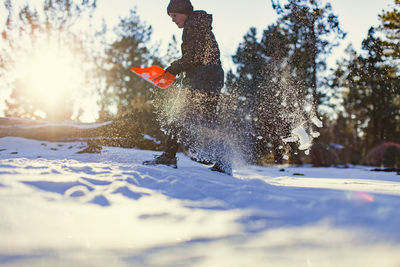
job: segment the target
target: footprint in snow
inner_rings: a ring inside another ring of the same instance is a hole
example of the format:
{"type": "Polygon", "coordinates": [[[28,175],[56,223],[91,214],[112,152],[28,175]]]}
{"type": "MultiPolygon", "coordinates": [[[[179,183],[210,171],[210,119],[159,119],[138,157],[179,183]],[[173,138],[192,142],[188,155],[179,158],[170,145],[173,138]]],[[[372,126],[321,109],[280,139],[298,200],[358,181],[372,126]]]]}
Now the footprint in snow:
{"type": "Polygon", "coordinates": [[[81,178],[84,180],[88,182],[93,185],[98,185],[103,186],[110,185],[112,182],[100,180],[87,178],[81,178]]]}
{"type": "Polygon", "coordinates": [[[121,187],[114,191],[113,194],[120,194],[126,197],[134,200],[138,200],[142,197],[144,196],[148,196],[150,194],[146,193],[138,193],[131,190],[128,187],[124,186],[125,187],[121,187]]]}
{"type": "Polygon", "coordinates": [[[48,192],[57,193],[61,195],[65,194],[67,190],[69,190],[74,187],[78,186],[82,186],[86,187],[89,191],[93,191],[94,189],[89,186],[79,182],[58,182],[38,181],[21,181],[23,184],[34,187],[40,190],[48,192]]]}
{"type": "Polygon", "coordinates": [[[97,195],[99,196],[94,197],[89,203],[100,205],[100,206],[105,207],[110,206],[110,202],[107,199],[107,198],[101,195],[97,195]]]}

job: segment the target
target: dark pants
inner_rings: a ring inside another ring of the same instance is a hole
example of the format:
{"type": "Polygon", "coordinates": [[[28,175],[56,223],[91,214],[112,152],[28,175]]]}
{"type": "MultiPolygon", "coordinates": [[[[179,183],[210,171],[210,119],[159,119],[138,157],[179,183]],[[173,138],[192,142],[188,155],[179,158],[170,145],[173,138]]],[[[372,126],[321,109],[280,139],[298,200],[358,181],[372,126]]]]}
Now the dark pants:
{"type": "Polygon", "coordinates": [[[195,138],[187,128],[189,127],[215,129],[217,125],[217,108],[220,91],[224,84],[224,72],[221,66],[215,65],[210,66],[200,66],[186,73],[186,77],[183,82],[183,87],[188,88],[188,94],[186,97],[186,105],[184,114],[185,118],[184,127],[180,126],[172,125],[172,129],[166,144],[166,155],[171,158],[175,157],[178,150],[178,136],[182,139],[186,139],[184,143],[190,145],[190,138],[195,138]]]}
{"type": "MultiPolygon", "coordinates": [[[[190,125],[190,128],[202,129],[216,129],[218,122],[217,109],[219,94],[210,92],[204,93],[194,91],[190,91],[187,97],[188,102],[186,106],[185,113],[185,125],[190,125]]],[[[190,146],[190,139],[195,138],[191,132],[181,126],[172,125],[171,128],[170,134],[167,140],[165,153],[167,157],[173,158],[175,157],[179,147],[178,138],[186,140],[185,144],[190,146]]]]}

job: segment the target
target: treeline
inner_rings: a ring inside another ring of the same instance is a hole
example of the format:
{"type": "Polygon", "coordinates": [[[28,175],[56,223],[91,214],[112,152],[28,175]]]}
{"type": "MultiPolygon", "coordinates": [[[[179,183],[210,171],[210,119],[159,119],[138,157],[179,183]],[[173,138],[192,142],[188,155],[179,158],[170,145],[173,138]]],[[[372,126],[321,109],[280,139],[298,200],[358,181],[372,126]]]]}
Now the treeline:
{"type": "MultiPolygon", "coordinates": [[[[361,53],[348,47],[346,57],[339,61],[335,70],[327,70],[326,59],[346,35],[340,26],[340,19],[334,13],[331,4],[325,4],[318,0],[288,0],[282,5],[280,1],[270,0],[278,15],[277,21],[259,33],[252,27],[244,37],[232,59],[236,69],[228,71],[225,94],[236,97],[236,120],[253,120],[252,134],[248,136],[254,145],[254,159],[259,162],[284,162],[287,158],[283,155],[289,150],[291,154],[289,160],[296,163],[310,162],[316,165],[347,164],[370,164],[400,167],[400,83],[398,66],[400,54],[400,0],[394,0],[394,9],[382,12],[380,16],[381,25],[370,29],[363,42],[361,53]],[[310,156],[298,152],[295,146],[285,148],[281,138],[289,135],[294,118],[294,111],[304,118],[312,114],[322,120],[324,125],[311,150],[310,156]]],[[[91,15],[96,7],[96,0],[75,1],[71,0],[44,0],[42,10],[37,10],[28,5],[16,11],[11,0],[4,0],[3,3],[8,13],[2,33],[0,51],[0,86],[12,92],[6,103],[5,116],[35,119],[62,120],[74,118],[79,119],[80,113],[73,114],[73,96],[63,96],[52,105],[58,107],[57,112],[47,107],[43,100],[27,93],[24,89],[25,78],[18,74],[18,60],[27,51],[31,51],[41,44],[40,40],[56,38],[57,44],[70,47],[81,60],[91,63],[79,66],[86,77],[83,92],[95,94],[98,98],[99,121],[114,120],[115,136],[126,136],[126,130],[149,134],[163,141],[164,137],[155,116],[153,100],[158,91],[130,73],[130,66],[148,66],[154,64],[163,66],[179,55],[176,40],[172,38],[167,56],[158,54],[158,46],[151,46],[152,28],[142,21],[134,8],[113,30],[116,39],[108,41],[109,30],[105,24],[100,30],[90,24],[91,15]],[[87,27],[81,28],[83,18],[87,18],[87,27]]]]}
{"type": "Polygon", "coordinates": [[[280,161],[282,151],[277,148],[282,135],[288,134],[282,115],[287,116],[290,112],[290,105],[309,109],[310,102],[318,117],[323,117],[324,128],[320,130],[321,135],[314,143],[310,157],[292,160],[299,162],[311,162],[316,165],[346,164],[344,163],[400,166],[400,81],[399,77],[400,13],[400,0],[394,0],[394,10],[384,11],[380,16],[381,26],[371,27],[362,43],[362,52],[357,52],[351,46],[347,49],[345,58],[339,61],[336,68],[327,72],[326,58],[346,35],[340,27],[339,18],[333,13],[331,4],[323,4],[317,0],[289,0],[283,5],[278,1],[272,0],[271,2],[278,15],[277,22],[265,28],[259,40],[256,29],[250,29],[239,46],[233,60],[237,67],[237,71],[228,73],[228,83],[230,88],[239,88],[241,95],[245,97],[254,113],[252,116],[263,122],[257,124],[259,135],[270,137],[259,141],[258,152],[260,157],[273,153],[276,161],[280,161]]]}

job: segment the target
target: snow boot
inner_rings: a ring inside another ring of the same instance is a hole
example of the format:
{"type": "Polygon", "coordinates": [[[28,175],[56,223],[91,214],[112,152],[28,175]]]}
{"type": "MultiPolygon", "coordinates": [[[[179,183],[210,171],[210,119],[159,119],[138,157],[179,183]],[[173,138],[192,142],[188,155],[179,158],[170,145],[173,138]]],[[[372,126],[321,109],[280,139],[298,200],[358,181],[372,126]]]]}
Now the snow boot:
{"type": "Polygon", "coordinates": [[[215,171],[227,174],[228,175],[233,176],[232,169],[230,165],[229,164],[225,164],[219,161],[217,161],[214,165],[214,166],[210,168],[211,171],[215,171]]]}
{"type": "Polygon", "coordinates": [[[207,165],[211,165],[214,163],[210,162],[212,161],[199,159],[195,157],[190,157],[191,160],[201,164],[207,165]]]}
{"type": "Polygon", "coordinates": [[[169,157],[164,153],[156,157],[152,160],[145,161],[144,160],[143,165],[164,165],[169,166],[175,168],[177,168],[177,158],[175,157],[171,158],[169,157]]]}

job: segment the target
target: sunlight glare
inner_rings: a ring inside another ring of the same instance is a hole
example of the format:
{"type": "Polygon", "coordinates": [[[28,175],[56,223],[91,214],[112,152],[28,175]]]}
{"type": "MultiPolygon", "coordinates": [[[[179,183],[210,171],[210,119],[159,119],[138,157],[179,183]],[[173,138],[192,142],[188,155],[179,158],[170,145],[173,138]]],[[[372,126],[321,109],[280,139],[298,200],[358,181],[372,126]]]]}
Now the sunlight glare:
{"type": "Polygon", "coordinates": [[[73,97],[74,92],[84,83],[84,74],[80,69],[81,64],[70,50],[53,44],[49,44],[34,52],[33,56],[29,58],[29,62],[27,68],[27,81],[26,88],[30,93],[34,93],[36,97],[40,98],[43,103],[48,107],[56,108],[56,106],[62,99],[67,100],[71,97],[73,97]]]}
{"type": "MultiPolygon", "coordinates": [[[[58,41],[53,37],[48,38],[38,38],[35,43],[17,56],[17,60],[14,69],[16,85],[21,95],[31,103],[34,107],[38,108],[34,113],[40,118],[54,120],[63,120],[80,119],[85,114],[86,108],[93,114],[92,110],[96,109],[96,101],[93,97],[93,89],[89,84],[87,74],[88,69],[92,66],[90,61],[85,60],[84,54],[78,50],[73,50],[69,45],[62,41],[58,41]],[[84,99],[87,104],[90,98],[91,103],[84,107],[78,106],[84,99]]],[[[94,115],[87,120],[93,121],[94,115]]]]}

